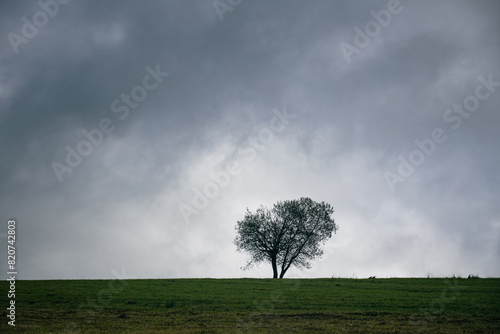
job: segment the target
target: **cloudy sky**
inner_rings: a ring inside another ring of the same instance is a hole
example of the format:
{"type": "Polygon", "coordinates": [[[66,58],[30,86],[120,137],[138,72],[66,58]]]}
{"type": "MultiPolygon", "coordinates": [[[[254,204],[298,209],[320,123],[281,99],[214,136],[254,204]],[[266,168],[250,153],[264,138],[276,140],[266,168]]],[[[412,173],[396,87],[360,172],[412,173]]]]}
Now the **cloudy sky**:
{"type": "MultiPolygon", "coordinates": [[[[307,197],[332,204],[339,231],[324,245],[325,255],[309,270],[290,269],[287,277],[443,276],[477,274],[481,276],[500,276],[500,131],[500,4],[496,1],[303,1],[225,0],[211,1],[82,1],[3,1],[0,7],[0,207],[2,226],[0,241],[5,247],[8,218],[17,219],[18,279],[111,278],[118,272],[137,278],[190,277],[271,277],[272,271],[267,263],[243,272],[247,256],[236,252],[234,226],[245,212],[283,200],[307,197]]],[[[0,256],[0,266],[6,269],[6,256],[0,256]]]]}

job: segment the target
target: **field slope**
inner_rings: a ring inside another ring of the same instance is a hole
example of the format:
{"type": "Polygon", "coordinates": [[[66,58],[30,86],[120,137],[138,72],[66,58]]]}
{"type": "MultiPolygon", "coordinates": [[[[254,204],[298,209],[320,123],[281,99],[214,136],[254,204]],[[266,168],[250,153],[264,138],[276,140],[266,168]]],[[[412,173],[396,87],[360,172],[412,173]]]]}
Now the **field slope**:
{"type": "MultiPolygon", "coordinates": [[[[16,286],[16,328],[7,325],[7,294],[3,293],[0,332],[35,333],[281,333],[500,333],[500,279],[412,278],[369,279],[332,279],[166,279],[144,280],[69,280],[17,281],[16,286]]],[[[8,291],[8,282],[4,281],[0,284],[1,291],[8,291]]]]}

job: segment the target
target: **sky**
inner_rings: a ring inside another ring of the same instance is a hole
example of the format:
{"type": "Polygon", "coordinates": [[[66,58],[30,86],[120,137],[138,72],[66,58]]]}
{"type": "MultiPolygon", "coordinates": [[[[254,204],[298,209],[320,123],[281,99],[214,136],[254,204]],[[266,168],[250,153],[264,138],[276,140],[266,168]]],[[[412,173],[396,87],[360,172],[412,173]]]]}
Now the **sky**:
{"type": "MultiPolygon", "coordinates": [[[[265,263],[243,271],[249,255],[235,251],[235,226],[246,212],[281,201],[306,197],[331,204],[339,231],[323,245],[324,255],[308,269],[289,269],[286,278],[341,277],[439,277],[455,275],[500,276],[500,131],[500,4],[497,0],[409,1],[238,0],[194,1],[93,1],[43,0],[0,3],[0,177],[1,249],[7,248],[7,220],[16,219],[16,263],[19,279],[168,278],[211,278],[272,277],[271,265],[265,263]]],[[[0,257],[0,267],[7,268],[7,253],[0,257]]]]}

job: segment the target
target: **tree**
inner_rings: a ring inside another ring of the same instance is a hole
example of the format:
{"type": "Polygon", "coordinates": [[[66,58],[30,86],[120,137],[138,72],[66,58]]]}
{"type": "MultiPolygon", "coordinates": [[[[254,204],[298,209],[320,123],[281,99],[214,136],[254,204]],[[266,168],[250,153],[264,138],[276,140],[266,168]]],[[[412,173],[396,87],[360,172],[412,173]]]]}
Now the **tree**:
{"type": "Polygon", "coordinates": [[[323,244],[337,231],[338,227],[331,215],[334,211],[332,206],[324,202],[319,203],[307,198],[301,198],[297,200],[289,200],[276,203],[270,210],[262,206],[254,213],[247,210],[243,220],[237,222],[236,228],[237,236],[234,241],[238,251],[244,251],[249,253],[251,257],[244,269],[264,261],[270,262],[273,270],[273,278],[278,278],[278,265],[280,269],[279,278],[282,278],[291,266],[310,268],[310,261],[321,256],[323,252],[320,248],[320,244],[323,244]]]}

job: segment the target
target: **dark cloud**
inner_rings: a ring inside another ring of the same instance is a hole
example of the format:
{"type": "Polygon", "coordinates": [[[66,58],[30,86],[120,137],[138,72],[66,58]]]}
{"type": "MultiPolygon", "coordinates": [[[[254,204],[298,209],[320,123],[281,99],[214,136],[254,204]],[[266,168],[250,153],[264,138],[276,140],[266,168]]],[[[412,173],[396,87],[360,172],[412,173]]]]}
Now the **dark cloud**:
{"type": "Polygon", "coordinates": [[[220,18],[211,2],[108,2],[72,1],[58,6],[58,12],[20,45],[12,47],[12,33],[22,36],[23,20],[43,19],[39,2],[0,4],[0,137],[0,206],[4,221],[13,216],[19,221],[19,272],[21,278],[111,278],[113,269],[135,277],[213,277],[270,276],[266,265],[249,272],[240,272],[246,257],[234,251],[234,226],[248,208],[252,209],[281,200],[306,196],[333,204],[340,231],[325,246],[325,257],[311,271],[291,271],[290,276],[416,276],[478,273],[482,276],[498,276],[500,237],[498,133],[500,86],[478,104],[477,109],[456,123],[444,120],[448,109],[474,95],[482,77],[499,83],[499,6],[496,1],[400,1],[400,11],[347,61],[340,43],[355,45],[356,27],[364,31],[367,23],[375,20],[371,12],[387,11],[390,1],[359,2],[325,1],[244,1],[220,18]],[[402,160],[418,157],[416,141],[427,141],[438,127],[447,139],[434,145],[410,175],[401,177],[391,188],[385,176],[389,172],[397,176],[402,160]],[[66,165],[67,148],[86,150],[82,141],[89,141],[82,131],[95,134],[91,152],[59,180],[53,168],[54,161],[66,165]],[[216,176],[229,175],[219,180],[218,193],[197,209],[192,201],[216,176]],[[152,89],[145,90],[145,76],[155,69],[169,73],[152,89]],[[240,173],[227,174],[227,165],[238,162],[240,173]],[[104,118],[113,129],[99,136],[104,118]],[[187,222],[179,207],[193,207],[187,222]],[[127,104],[122,95],[135,96],[141,100],[127,104]],[[275,126],[286,109],[292,116],[275,126]]]}

